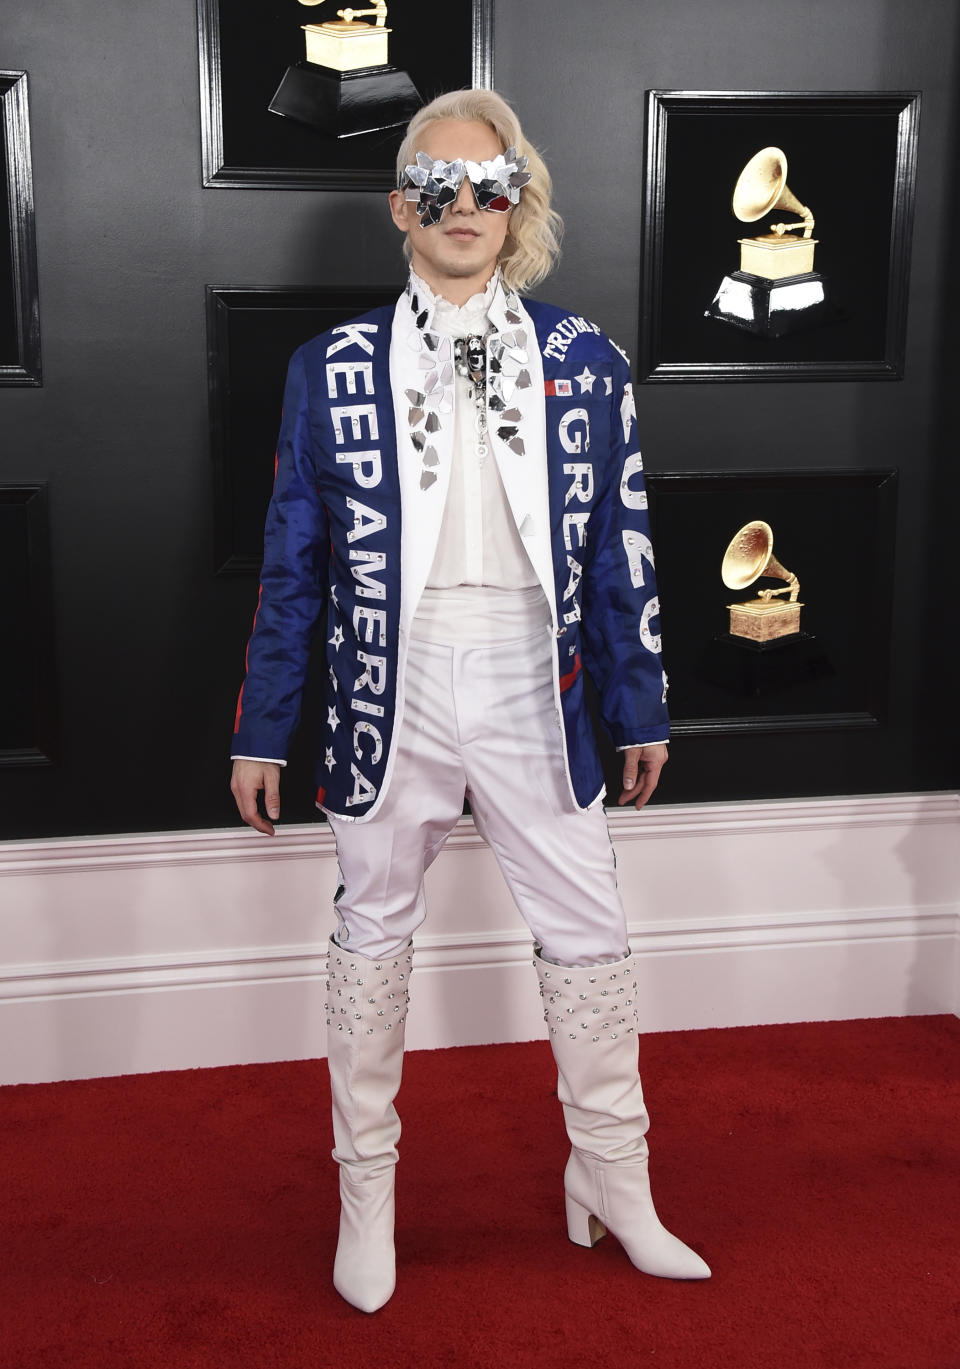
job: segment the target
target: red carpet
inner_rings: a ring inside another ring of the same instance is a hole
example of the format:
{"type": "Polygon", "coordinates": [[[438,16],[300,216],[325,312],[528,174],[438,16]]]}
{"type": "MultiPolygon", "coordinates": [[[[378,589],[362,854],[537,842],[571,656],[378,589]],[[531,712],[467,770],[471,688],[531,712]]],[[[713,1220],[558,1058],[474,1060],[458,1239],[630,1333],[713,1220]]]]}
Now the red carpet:
{"type": "Polygon", "coordinates": [[[399,1104],[404,1123],[398,1193],[398,1292],[385,1309],[371,1318],[343,1304],[329,1282],[336,1237],[336,1169],[329,1155],[328,1086],[324,1062],[295,1062],[2,1088],[3,1237],[0,1259],[0,1361],[4,1369],[222,1369],[442,1366],[703,1369],[842,1369],[960,1369],[960,1020],[944,1016],[658,1034],[641,1039],[642,1065],[653,1122],[651,1174],[661,1217],[711,1262],[715,1277],[704,1284],[674,1284],[640,1275],[609,1236],[590,1252],[566,1240],[560,1184],[566,1149],[550,1051],[545,1042],[409,1054],[399,1104]]]}

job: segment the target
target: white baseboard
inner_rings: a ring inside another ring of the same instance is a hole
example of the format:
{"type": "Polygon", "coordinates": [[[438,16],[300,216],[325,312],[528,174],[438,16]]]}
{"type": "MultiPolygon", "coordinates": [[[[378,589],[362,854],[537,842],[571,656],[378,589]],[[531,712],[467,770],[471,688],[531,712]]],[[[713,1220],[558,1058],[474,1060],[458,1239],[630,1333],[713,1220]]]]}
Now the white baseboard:
{"type": "MultiPolygon", "coordinates": [[[[335,847],[325,824],[287,829],[271,841],[243,829],[0,843],[3,962],[0,966],[0,1083],[25,1082],[324,1055],[323,977],[336,873],[335,847]]],[[[960,1011],[960,794],[941,793],[670,807],[609,812],[623,896],[641,977],[641,1024],[644,1031],[960,1011]]],[[[428,877],[430,916],[418,938],[407,1040],[411,1049],[535,1038],[545,1035],[528,937],[492,858],[469,819],[462,819],[428,877]]]]}

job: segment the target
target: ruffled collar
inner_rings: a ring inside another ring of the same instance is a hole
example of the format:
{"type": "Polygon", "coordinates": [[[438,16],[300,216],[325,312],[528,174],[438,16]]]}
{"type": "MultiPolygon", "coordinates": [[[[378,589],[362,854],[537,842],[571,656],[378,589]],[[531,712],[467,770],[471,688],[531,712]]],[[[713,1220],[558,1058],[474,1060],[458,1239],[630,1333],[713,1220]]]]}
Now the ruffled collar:
{"type": "Polygon", "coordinates": [[[457,306],[440,295],[436,295],[428,284],[411,268],[409,289],[424,309],[432,314],[430,325],[433,330],[454,337],[466,336],[485,331],[489,314],[500,280],[499,267],[494,271],[484,290],[473,295],[461,306],[457,306]]]}

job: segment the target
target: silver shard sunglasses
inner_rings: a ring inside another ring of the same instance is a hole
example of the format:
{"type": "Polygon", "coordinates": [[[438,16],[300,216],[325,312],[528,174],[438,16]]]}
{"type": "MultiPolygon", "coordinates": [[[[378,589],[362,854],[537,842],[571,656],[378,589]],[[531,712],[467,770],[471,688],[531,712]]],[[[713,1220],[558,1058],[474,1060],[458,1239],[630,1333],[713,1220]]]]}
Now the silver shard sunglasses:
{"type": "Polygon", "coordinates": [[[518,155],[515,147],[510,147],[493,159],[478,163],[467,159],[445,160],[432,158],[418,150],[415,163],[406,166],[400,180],[399,188],[407,201],[416,202],[421,226],[429,227],[439,222],[448,206],[454,202],[465,178],[469,179],[479,209],[503,213],[518,203],[521,189],[532,179],[526,169],[528,157],[518,155]]]}

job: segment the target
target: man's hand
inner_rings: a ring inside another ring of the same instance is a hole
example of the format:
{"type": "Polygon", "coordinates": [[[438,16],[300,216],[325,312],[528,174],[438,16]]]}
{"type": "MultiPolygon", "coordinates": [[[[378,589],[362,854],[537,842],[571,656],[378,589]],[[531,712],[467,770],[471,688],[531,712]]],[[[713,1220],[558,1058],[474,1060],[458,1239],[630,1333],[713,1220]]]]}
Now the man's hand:
{"type": "Polygon", "coordinates": [[[630,747],[623,753],[623,790],[618,801],[621,806],[632,802],[638,811],[648,801],[658,784],[661,771],[668,758],[668,747],[664,744],[652,744],[645,747],[630,747]]]}
{"type": "Polygon", "coordinates": [[[234,763],[230,788],[241,816],[246,823],[258,831],[271,836],[275,834],[273,823],[260,816],[257,804],[258,793],[263,790],[265,808],[270,819],[277,820],[280,814],[279,790],[280,766],[271,762],[237,759],[234,763]]]}

